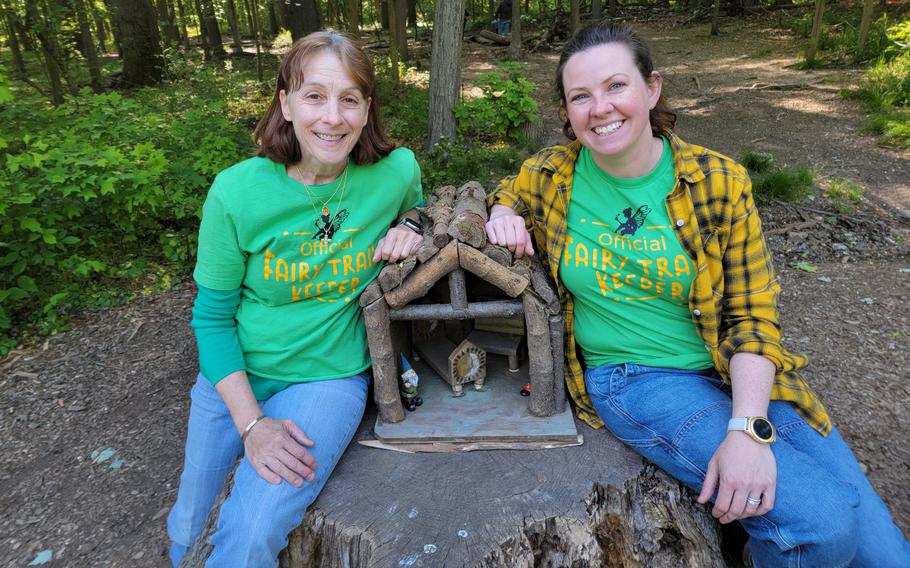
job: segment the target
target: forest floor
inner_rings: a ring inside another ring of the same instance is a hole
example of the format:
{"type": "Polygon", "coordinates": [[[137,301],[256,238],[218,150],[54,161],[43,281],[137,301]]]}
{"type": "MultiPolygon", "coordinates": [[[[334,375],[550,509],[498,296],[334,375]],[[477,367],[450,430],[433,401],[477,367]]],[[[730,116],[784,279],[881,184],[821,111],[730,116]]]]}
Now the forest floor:
{"type": "MultiPolygon", "coordinates": [[[[774,203],[761,206],[765,229],[782,281],[782,321],[787,345],[811,357],[807,375],[905,534],[910,533],[910,438],[901,434],[902,419],[910,409],[910,365],[908,305],[910,301],[910,155],[881,147],[863,129],[864,116],[856,101],[841,97],[839,90],[859,83],[860,69],[796,70],[797,48],[792,37],[757,22],[726,24],[720,37],[711,37],[706,26],[678,28],[663,23],[640,26],[654,50],[668,99],[680,114],[678,132],[685,139],[737,157],[746,148],[769,152],[784,163],[814,167],[823,182],[834,178],[849,179],[865,188],[866,196],[855,212],[846,215],[833,212],[823,198],[797,205],[774,203]]],[[[181,464],[189,390],[197,369],[195,345],[188,323],[194,287],[187,281],[171,291],[113,309],[81,314],[68,332],[19,349],[0,362],[0,451],[4,457],[0,472],[0,566],[25,566],[46,549],[54,554],[49,566],[163,566],[166,562],[165,516],[174,500],[181,464]]],[[[546,141],[560,142],[560,123],[551,92],[557,54],[546,52],[529,55],[529,77],[538,84],[546,141]]],[[[506,50],[465,43],[464,62],[466,80],[504,56],[506,50]]]]}

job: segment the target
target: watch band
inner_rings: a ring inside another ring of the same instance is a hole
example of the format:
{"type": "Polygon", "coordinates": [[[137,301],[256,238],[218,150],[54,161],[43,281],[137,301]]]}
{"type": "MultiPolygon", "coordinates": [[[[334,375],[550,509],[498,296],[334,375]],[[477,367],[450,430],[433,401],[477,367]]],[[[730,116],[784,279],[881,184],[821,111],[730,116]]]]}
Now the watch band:
{"type": "Polygon", "coordinates": [[[770,444],[776,440],[776,430],[773,424],[766,418],[762,416],[750,416],[744,417],[731,418],[728,422],[727,431],[741,431],[745,433],[757,442],[764,444],[770,444]]]}
{"type": "Polygon", "coordinates": [[[419,235],[423,235],[423,231],[421,225],[408,217],[404,217],[400,219],[398,226],[403,226],[413,231],[419,235]]]}

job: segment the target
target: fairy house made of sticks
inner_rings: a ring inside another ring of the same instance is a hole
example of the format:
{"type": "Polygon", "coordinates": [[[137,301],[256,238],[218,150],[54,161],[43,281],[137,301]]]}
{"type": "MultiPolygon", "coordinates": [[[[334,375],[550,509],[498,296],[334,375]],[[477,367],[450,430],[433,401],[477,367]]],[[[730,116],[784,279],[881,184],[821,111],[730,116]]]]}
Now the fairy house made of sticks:
{"type": "MultiPolygon", "coordinates": [[[[375,282],[366,288],[360,299],[363,310],[374,373],[374,397],[382,421],[389,423],[401,422],[406,417],[399,392],[399,340],[393,340],[392,321],[441,322],[523,316],[528,356],[528,375],[531,386],[527,409],[532,416],[548,417],[565,411],[565,395],[563,377],[563,326],[558,301],[544,270],[536,260],[514,259],[507,249],[487,243],[484,226],[488,218],[485,191],[478,182],[469,182],[458,189],[448,186],[436,190],[429,198],[422,219],[424,242],[417,252],[400,262],[386,265],[375,282]],[[484,286],[497,292],[493,297],[484,293],[482,298],[469,297],[469,291],[484,286]]],[[[457,366],[459,356],[472,357],[476,364],[483,351],[467,341],[453,351],[449,366],[457,366]]],[[[462,387],[457,380],[447,377],[457,396],[462,387]]],[[[508,362],[511,369],[516,363],[513,355],[508,362]]]]}

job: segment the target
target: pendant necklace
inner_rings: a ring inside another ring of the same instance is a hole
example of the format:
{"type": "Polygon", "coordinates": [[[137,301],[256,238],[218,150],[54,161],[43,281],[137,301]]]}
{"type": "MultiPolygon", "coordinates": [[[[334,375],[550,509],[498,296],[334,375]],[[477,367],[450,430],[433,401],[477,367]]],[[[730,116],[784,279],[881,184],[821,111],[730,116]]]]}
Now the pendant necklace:
{"type": "Polygon", "coordinates": [[[341,183],[337,186],[335,190],[326,200],[322,201],[321,211],[317,210],[316,203],[318,200],[314,198],[310,188],[306,183],[302,181],[303,177],[298,164],[294,166],[307,194],[310,199],[316,218],[314,224],[319,230],[314,238],[320,238],[324,242],[331,241],[334,233],[336,229],[335,222],[340,212],[340,205],[343,199],[346,187],[348,170],[347,165],[343,171],[341,183]],[[332,216],[328,205],[340,189],[341,193],[336,204],[336,213],[332,216]]]}

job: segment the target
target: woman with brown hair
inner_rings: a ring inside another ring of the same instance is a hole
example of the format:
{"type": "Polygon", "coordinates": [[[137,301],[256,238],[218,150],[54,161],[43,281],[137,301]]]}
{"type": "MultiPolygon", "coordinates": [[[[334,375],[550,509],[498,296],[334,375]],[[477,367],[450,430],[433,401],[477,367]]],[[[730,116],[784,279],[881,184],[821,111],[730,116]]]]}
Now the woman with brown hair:
{"type": "Polygon", "coordinates": [[[368,57],[346,34],[319,31],[297,41],[283,59],[270,108],[253,133],[259,154],[218,174],[204,204],[195,277],[198,287],[192,322],[197,338],[201,371],[192,390],[185,459],[177,501],[168,518],[172,563],[177,564],[199,534],[226,475],[240,456],[230,495],[221,507],[208,566],[274,566],[291,530],[299,525],[308,506],[315,500],[360,423],[365,404],[371,366],[358,296],[377,275],[383,260],[394,262],[410,254],[422,242],[414,208],[422,202],[420,170],[410,149],[394,147],[382,130],[373,68],[368,57]]]}
{"type": "Polygon", "coordinates": [[[910,547],[800,372],[807,360],[783,348],[777,310],[778,286],[745,169],[726,156],[681,140],[674,132],[675,116],[662,98],[662,80],[643,41],[628,27],[596,25],[579,31],[564,47],[557,69],[557,83],[569,144],[543,149],[524,163],[518,175],[504,180],[490,199],[492,209],[487,231],[492,243],[506,246],[518,255],[538,253],[557,285],[566,325],[566,380],[580,417],[596,428],[605,425],[623,442],[699,493],[699,502],[714,501],[712,513],[724,524],[738,519],[751,536],[748,557],[755,566],[868,567],[910,567],[910,547]]]}

